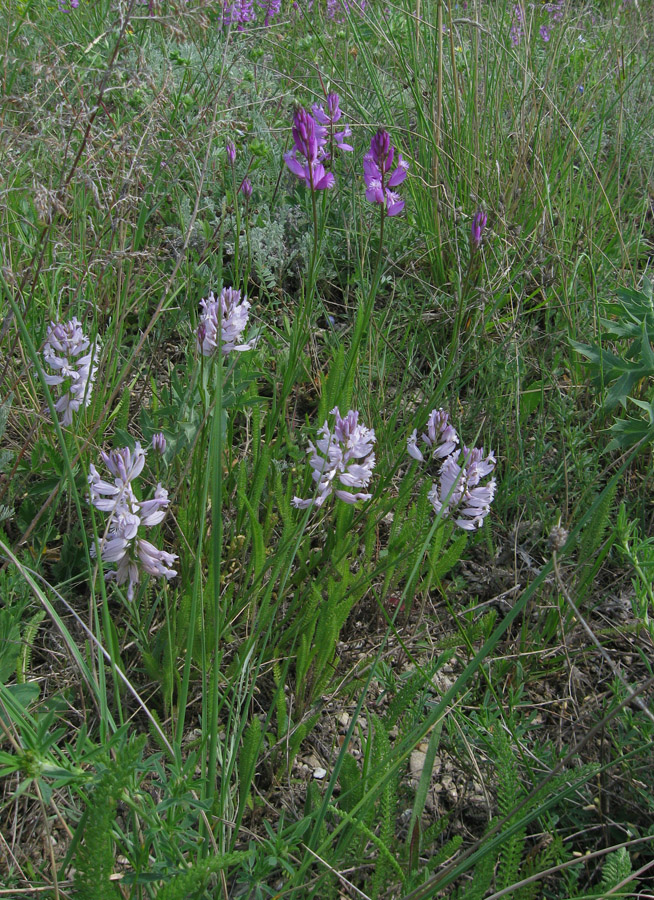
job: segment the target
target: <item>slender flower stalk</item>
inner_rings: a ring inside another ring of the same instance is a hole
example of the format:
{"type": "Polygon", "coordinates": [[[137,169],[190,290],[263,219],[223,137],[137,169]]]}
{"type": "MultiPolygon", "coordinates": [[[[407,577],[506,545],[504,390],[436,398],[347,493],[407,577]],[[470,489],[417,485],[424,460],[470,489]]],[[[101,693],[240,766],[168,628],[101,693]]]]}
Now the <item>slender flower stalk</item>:
{"type": "Polygon", "coordinates": [[[459,355],[460,338],[461,330],[466,309],[466,303],[470,286],[475,286],[479,271],[479,256],[478,252],[481,245],[482,237],[487,224],[487,215],[482,209],[478,209],[472,218],[470,237],[470,250],[467,268],[462,282],[459,288],[457,311],[451,339],[448,359],[443,372],[442,382],[445,383],[455,362],[459,355]]]}
{"type": "Polygon", "coordinates": [[[234,210],[236,231],[234,245],[234,273],[235,279],[239,278],[240,271],[239,264],[239,257],[241,226],[240,215],[240,208],[237,199],[237,182],[235,165],[236,155],[236,147],[233,141],[229,140],[226,144],[226,154],[231,170],[231,178],[234,203],[234,210]]]}
{"type": "Polygon", "coordinates": [[[293,498],[292,503],[296,508],[307,508],[313,505],[321,507],[332,493],[339,499],[349,504],[370,499],[371,494],[356,489],[368,487],[375,463],[373,445],[376,439],[374,431],[359,423],[359,412],[351,410],[342,418],[337,406],[330,413],[335,416],[334,429],[330,429],[327,420],[317,433],[321,436],[315,443],[309,442],[310,465],[312,469],[312,477],[316,485],[316,495],[309,499],[293,498]]]}
{"type": "Polygon", "coordinates": [[[90,487],[89,501],[96,509],[111,514],[106,531],[96,547],[92,547],[91,552],[94,557],[99,552],[104,563],[117,563],[116,569],[105,573],[105,580],[115,580],[118,585],[128,584],[127,597],[131,602],[142,572],[158,577],[172,578],[178,573],[171,567],[178,556],[156,548],[149,540],[139,536],[143,528],[150,528],[162,522],[169,503],[167,492],[159,482],[150,501],[138,501],[131,483],[141,474],[145,461],[145,452],[137,441],[133,452],[128,447],[101,454],[103,462],[113,477],[113,481],[103,480],[94,465],[90,465],[90,473],[87,479],[90,487]]]}
{"type": "Polygon", "coordinates": [[[249,204],[253,191],[251,180],[246,176],[239,187],[239,191],[243,196],[245,200],[245,211],[244,222],[246,238],[247,254],[247,264],[244,272],[243,283],[248,285],[252,259],[251,248],[249,213],[249,204]]]}
{"type": "Polygon", "coordinates": [[[298,108],[295,113],[292,131],[295,147],[284,155],[284,159],[291,172],[305,182],[311,193],[314,241],[307,290],[308,295],[312,294],[315,283],[318,255],[318,216],[316,198],[316,192],[333,188],[335,184],[334,174],[326,171],[322,161],[326,159],[325,145],[327,141],[327,128],[319,123],[303,108],[298,108]]]}
{"type": "Polygon", "coordinates": [[[52,322],[48,327],[43,352],[44,361],[57,374],[44,374],[45,382],[51,386],[62,385],[62,393],[55,405],[55,409],[60,416],[61,425],[67,426],[72,424],[73,413],[78,411],[80,407],[89,405],[93,384],[97,371],[95,361],[97,354],[97,341],[92,344],[83,331],[80,321],[75,317],[67,322],[61,323],[52,322]]]}
{"type": "Polygon", "coordinates": [[[512,24],[510,30],[510,37],[514,46],[518,46],[522,40],[523,34],[523,13],[520,4],[515,4],[512,13],[512,24]]]}

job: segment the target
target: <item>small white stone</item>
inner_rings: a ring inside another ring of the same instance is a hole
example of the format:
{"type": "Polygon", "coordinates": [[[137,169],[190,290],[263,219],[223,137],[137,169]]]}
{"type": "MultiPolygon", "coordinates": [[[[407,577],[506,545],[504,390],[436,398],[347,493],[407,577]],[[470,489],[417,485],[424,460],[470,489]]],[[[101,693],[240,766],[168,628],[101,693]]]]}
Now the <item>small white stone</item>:
{"type": "Polygon", "coordinates": [[[314,779],[319,780],[323,779],[327,773],[325,769],[321,767],[314,769],[313,774],[314,779]]]}
{"type": "Polygon", "coordinates": [[[411,776],[416,779],[419,779],[422,773],[426,760],[426,753],[418,749],[411,752],[409,766],[411,776]]]}

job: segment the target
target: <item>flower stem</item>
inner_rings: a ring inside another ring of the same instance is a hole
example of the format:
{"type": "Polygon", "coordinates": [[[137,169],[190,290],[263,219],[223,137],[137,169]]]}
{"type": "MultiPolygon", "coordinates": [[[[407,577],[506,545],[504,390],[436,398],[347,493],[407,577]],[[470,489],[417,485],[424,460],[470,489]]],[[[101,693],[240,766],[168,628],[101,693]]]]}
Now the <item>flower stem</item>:
{"type": "Polygon", "coordinates": [[[233,199],[236,223],[236,231],[234,245],[234,285],[240,285],[239,259],[240,229],[240,209],[238,201],[238,190],[236,182],[236,174],[233,162],[231,165],[232,177],[233,199]]]}

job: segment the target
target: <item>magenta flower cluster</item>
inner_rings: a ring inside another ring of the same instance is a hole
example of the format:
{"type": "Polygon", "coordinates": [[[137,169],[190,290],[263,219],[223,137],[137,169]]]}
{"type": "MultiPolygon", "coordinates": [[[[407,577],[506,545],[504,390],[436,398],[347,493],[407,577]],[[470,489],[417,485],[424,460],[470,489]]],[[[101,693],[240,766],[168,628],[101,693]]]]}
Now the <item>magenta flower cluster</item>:
{"type": "MultiPolygon", "coordinates": [[[[290,171],[303,181],[311,191],[330,189],[335,186],[335,176],[330,172],[326,172],[324,164],[330,161],[334,146],[342,151],[353,151],[353,146],[345,141],[352,135],[348,125],[339,131],[335,131],[335,126],[342,116],[338,94],[330,93],[327,98],[326,110],[322,104],[314,104],[312,108],[313,115],[303,108],[296,109],[292,130],[294,147],[283,156],[290,171]]],[[[394,170],[395,149],[386,130],[380,128],[372,138],[369,151],[364,155],[363,163],[366,198],[370,203],[381,205],[388,216],[395,216],[404,209],[405,201],[393,190],[405,180],[410,164],[398,153],[394,170]]]]}
{"type": "Polygon", "coordinates": [[[254,8],[253,0],[224,0],[223,5],[223,24],[227,26],[232,25],[236,25],[238,31],[244,31],[246,24],[256,21],[256,12],[254,8]]]}
{"type": "Polygon", "coordinates": [[[277,17],[280,13],[282,4],[281,0],[258,0],[258,5],[264,13],[264,26],[267,27],[271,24],[273,19],[277,17]]]}
{"type": "Polygon", "coordinates": [[[309,441],[310,465],[312,469],[312,478],[316,485],[314,497],[307,499],[294,497],[292,503],[297,508],[306,508],[313,505],[321,507],[333,492],[337,498],[349,504],[370,499],[372,494],[359,490],[368,486],[375,463],[373,445],[376,439],[374,431],[359,422],[359,412],[351,410],[342,418],[337,406],[330,413],[336,418],[332,430],[327,420],[318,431],[319,437],[315,444],[309,441]]]}
{"type": "Polygon", "coordinates": [[[327,130],[325,126],[318,124],[312,115],[303,108],[298,108],[295,113],[292,133],[295,147],[284,155],[284,159],[290,171],[302,180],[311,191],[334,188],[335,180],[333,173],[326,172],[323,162],[327,157],[325,146],[327,142],[327,130]]]}
{"type": "Polygon", "coordinates": [[[482,210],[478,210],[473,217],[471,229],[471,243],[473,248],[477,249],[481,242],[483,231],[485,230],[487,223],[487,214],[482,210]]]}
{"type": "MultiPolygon", "coordinates": [[[[256,23],[257,17],[257,8],[255,8],[254,0],[222,0],[222,21],[224,26],[236,26],[238,31],[244,31],[248,25],[256,23]]],[[[263,25],[268,28],[281,11],[281,0],[257,0],[256,6],[264,15],[263,25]]]]}
{"type": "Polygon", "coordinates": [[[172,578],[178,573],[172,568],[177,556],[158,549],[148,540],[139,536],[143,528],[150,528],[162,522],[169,503],[167,492],[159,482],[151,500],[139,502],[133,488],[133,482],[142,472],[145,462],[145,452],[137,441],[133,450],[126,448],[101,453],[102,460],[113,477],[113,482],[102,479],[95,466],[91,464],[88,479],[90,490],[89,500],[96,509],[110,514],[106,529],[97,546],[92,548],[92,555],[99,553],[104,563],[117,563],[117,568],[105,573],[106,580],[115,580],[118,585],[128,584],[127,597],[131,602],[142,572],[158,577],[172,578]]]}
{"type": "Polygon", "coordinates": [[[459,439],[446,411],[439,409],[431,412],[427,422],[427,431],[421,435],[422,451],[418,445],[416,429],[407,440],[407,451],[416,461],[423,462],[427,459],[442,460],[438,482],[433,483],[428,496],[437,514],[452,519],[457,526],[471,531],[480,527],[488,513],[496,491],[496,482],[493,477],[483,482],[494,470],[497,461],[492,451],[485,457],[483,448],[459,448],[459,439]]]}
{"type": "Polygon", "coordinates": [[[370,150],[365,154],[363,162],[366,191],[366,198],[369,202],[384,205],[387,216],[395,216],[403,210],[405,203],[393,189],[398,186],[405,180],[408,170],[408,164],[399,153],[396,167],[392,173],[390,171],[393,165],[395,149],[391,144],[388,132],[383,129],[379,129],[371,141],[370,150]]]}
{"type": "Polygon", "coordinates": [[[336,131],[335,126],[342,116],[342,112],[340,108],[340,99],[337,93],[333,92],[328,94],[326,105],[327,109],[325,110],[322,104],[314,104],[312,107],[313,118],[321,126],[327,129],[327,133],[331,143],[336,145],[340,151],[352,151],[353,147],[344,141],[352,135],[350,126],[346,125],[342,131],[336,131]]]}
{"type": "Polygon", "coordinates": [[[93,383],[97,372],[97,342],[92,343],[85,334],[78,319],[74,318],[61,324],[53,322],[48,326],[46,338],[42,351],[45,362],[56,374],[43,374],[47,384],[53,386],[61,386],[62,392],[55,404],[55,409],[60,416],[61,425],[67,426],[72,423],[73,415],[80,407],[89,405],[93,383]]]}

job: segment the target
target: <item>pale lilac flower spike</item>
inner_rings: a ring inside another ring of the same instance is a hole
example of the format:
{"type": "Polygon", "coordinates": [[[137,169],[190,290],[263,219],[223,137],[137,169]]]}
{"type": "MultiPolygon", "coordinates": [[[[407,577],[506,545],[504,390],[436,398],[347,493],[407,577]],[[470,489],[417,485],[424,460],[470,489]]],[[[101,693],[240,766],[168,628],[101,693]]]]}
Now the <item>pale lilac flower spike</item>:
{"type": "Polygon", "coordinates": [[[449,422],[448,413],[442,409],[431,411],[427,423],[427,431],[421,435],[423,450],[418,447],[416,428],[407,440],[407,451],[413,459],[423,463],[426,456],[432,459],[444,460],[441,466],[438,484],[434,482],[428,496],[437,514],[453,519],[456,525],[466,530],[474,530],[480,527],[489,511],[496,489],[496,482],[494,478],[481,485],[482,480],[494,470],[497,461],[492,451],[484,458],[484,449],[463,447],[462,460],[459,445],[459,438],[454,428],[449,422]]]}
{"type": "MultiPolygon", "coordinates": [[[[442,409],[434,410],[430,413],[427,423],[427,432],[421,435],[421,440],[426,446],[425,452],[430,451],[429,456],[435,459],[447,457],[454,451],[459,442],[458,436],[455,429],[449,422],[448,413],[442,409]]],[[[424,461],[424,456],[417,444],[417,430],[416,428],[407,440],[407,450],[410,456],[420,462],[424,461]]]]}
{"type": "Polygon", "coordinates": [[[315,445],[309,441],[310,464],[313,470],[312,477],[316,485],[316,496],[310,499],[293,498],[292,503],[296,508],[306,508],[313,505],[321,507],[333,491],[337,498],[349,504],[370,499],[372,495],[364,492],[352,492],[343,488],[365,488],[369,483],[375,463],[375,455],[372,447],[376,440],[374,432],[358,422],[359,415],[358,411],[349,411],[345,417],[341,417],[338,406],[330,412],[335,416],[334,428],[331,432],[327,420],[317,433],[322,436],[315,445]]]}
{"type": "Polygon", "coordinates": [[[61,415],[60,422],[64,427],[72,424],[73,413],[78,411],[82,405],[89,406],[92,387],[97,371],[97,365],[93,362],[97,355],[97,342],[92,344],[84,333],[80,321],[76,317],[65,323],[52,323],[48,326],[46,338],[42,352],[45,361],[57,374],[44,374],[47,385],[65,385],[62,396],[56,401],[55,410],[61,415]]]}
{"type": "Polygon", "coordinates": [[[227,355],[232,351],[242,352],[254,348],[257,339],[241,343],[243,333],[247,325],[250,305],[246,297],[241,297],[240,290],[225,287],[217,299],[212,291],[208,298],[201,301],[202,311],[197,331],[197,347],[204,356],[211,356],[220,344],[223,355],[227,355]]]}
{"type": "MultiPolygon", "coordinates": [[[[110,513],[107,529],[99,544],[101,559],[106,563],[118,563],[117,568],[104,574],[107,581],[114,579],[119,586],[128,583],[127,599],[133,600],[135,587],[140,579],[140,569],[151,575],[171,579],[178,573],[171,567],[177,556],[158,549],[148,540],[138,537],[139,529],[152,527],[162,521],[169,503],[167,492],[159,482],[151,500],[139,502],[132,487],[132,481],[140,475],[145,461],[145,452],[137,442],[132,452],[128,447],[101,454],[105,466],[114,477],[113,483],[102,479],[94,465],[90,466],[89,482],[91,504],[101,511],[110,513]]],[[[92,546],[91,555],[97,555],[97,548],[92,546]]]]}
{"type": "Polygon", "coordinates": [[[154,451],[158,453],[161,457],[165,454],[167,446],[167,442],[165,436],[163,432],[158,432],[153,435],[151,442],[151,445],[154,451]]]}
{"type": "Polygon", "coordinates": [[[464,446],[461,464],[457,461],[459,454],[454,453],[447,457],[441,469],[439,483],[433,485],[428,496],[436,512],[445,517],[453,517],[455,524],[465,530],[474,530],[482,525],[484,519],[488,513],[496,491],[496,482],[493,477],[485,485],[480,484],[482,478],[490,474],[495,468],[496,460],[492,451],[485,459],[483,448],[470,449],[464,446]]]}

